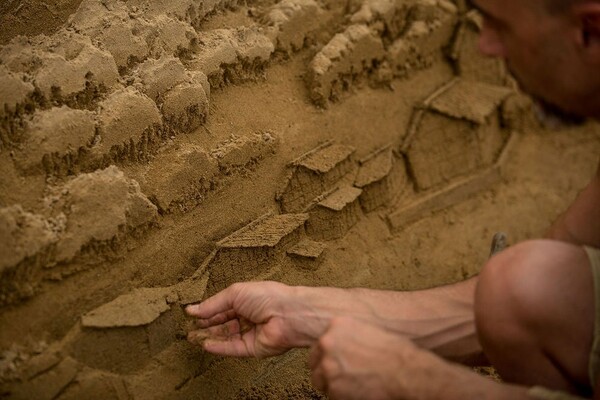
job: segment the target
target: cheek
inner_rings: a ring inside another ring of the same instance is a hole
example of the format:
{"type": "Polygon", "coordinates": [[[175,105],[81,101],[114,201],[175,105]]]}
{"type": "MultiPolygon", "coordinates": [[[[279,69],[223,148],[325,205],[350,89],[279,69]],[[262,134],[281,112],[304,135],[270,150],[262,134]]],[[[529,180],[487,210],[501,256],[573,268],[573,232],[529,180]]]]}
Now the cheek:
{"type": "Polygon", "coordinates": [[[507,65],[512,75],[516,78],[526,91],[534,92],[530,94],[539,94],[547,84],[547,73],[550,66],[544,61],[542,56],[537,49],[517,44],[507,47],[507,54],[506,59],[507,65]]]}

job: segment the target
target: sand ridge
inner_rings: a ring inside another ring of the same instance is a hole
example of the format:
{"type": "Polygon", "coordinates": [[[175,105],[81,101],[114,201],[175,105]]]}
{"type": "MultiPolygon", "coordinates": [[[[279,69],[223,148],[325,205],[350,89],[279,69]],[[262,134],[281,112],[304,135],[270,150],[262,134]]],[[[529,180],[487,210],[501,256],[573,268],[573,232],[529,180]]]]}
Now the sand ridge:
{"type": "MultiPolygon", "coordinates": [[[[15,398],[67,399],[98,396],[117,399],[192,398],[322,398],[308,386],[302,351],[265,361],[227,359],[211,356],[184,341],[188,323],[181,307],[202,300],[233,282],[272,279],[292,284],[381,287],[407,290],[458,280],[476,272],[489,232],[499,221],[510,226],[516,239],[532,236],[543,228],[585,182],[585,173],[568,178],[574,170],[592,173],[600,138],[588,126],[565,135],[538,136],[539,127],[529,119],[527,100],[517,93],[503,69],[471,51],[480,25],[463,3],[443,0],[366,0],[361,2],[293,0],[256,2],[210,1],[85,0],[62,6],[72,10],[42,36],[34,25],[27,36],[12,37],[0,49],[0,189],[0,317],[2,321],[0,369],[2,391],[15,398]],[[551,168],[567,158],[572,169],[555,174],[548,197],[541,188],[548,171],[524,172],[535,159],[551,168]],[[534,213],[503,205],[520,203],[534,213]],[[529,154],[542,147],[550,156],[529,154]]],[[[18,14],[10,4],[3,18],[18,14]]]]}

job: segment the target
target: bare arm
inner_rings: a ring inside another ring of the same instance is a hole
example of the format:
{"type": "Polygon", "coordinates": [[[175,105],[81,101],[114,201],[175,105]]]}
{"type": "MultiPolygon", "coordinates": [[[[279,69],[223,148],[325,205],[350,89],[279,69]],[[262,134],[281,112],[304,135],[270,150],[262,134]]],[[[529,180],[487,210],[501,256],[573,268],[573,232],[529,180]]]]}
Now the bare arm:
{"type": "Polygon", "coordinates": [[[315,387],[328,393],[332,400],[341,399],[349,400],[360,399],[448,400],[479,399],[515,400],[528,399],[528,389],[521,386],[499,383],[475,373],[467,368],[445,361],[433,354],[418,347],[411,341],[403,337],[362,322],[350,319],[340,318],[333,320],[329,328],[312,349],[309,362],[312,372],[311,379],[315,387]]]}
{"type": "Polygon", "coordinates": [[[469,364],[481,364],[485,361],[476,335],[473,310],[474,294],[477,278],[473,278],[465,282],[417,292],[402,292],[356,289],[292,287],[272,282],[246,283],[234,285],[201,304],[188,307],[188,313],[197,318],[197,324],[200,329],[190,334],[190,340],[201,344],[209,351],[227,355],[263,357],[280,354],[294,347],[310,347],[326,330],[334,317],[349,317],[378,326],[411,339],[420,345],[447,358],[469,364]]]}
{"type": "Polygon", "coordinates": [[[328,326],[332,318],[346,316],[370,323],[413,340],[420,346],[433,351],[439,355],[458,362],[474,365],[486,364],[475,330],[473,305],[477,277],[462,282],[430,289],[411,292],[403,292],[363,289],[345,289],[300,287],[294,288],[300,301],[312,305],[309,313],[323,317],[320,325],[311,340],[316,340],[328,326]]]}
{"type": "Polygon", "coordinates": [[[551,239],[560,240],[580,245],[586,245],[594,247],[600,247],[600,165],[596,175],[585,189],[580,193],[576,199],[563,215],[554,223],[547,234],[547,237],[551,239]]]}

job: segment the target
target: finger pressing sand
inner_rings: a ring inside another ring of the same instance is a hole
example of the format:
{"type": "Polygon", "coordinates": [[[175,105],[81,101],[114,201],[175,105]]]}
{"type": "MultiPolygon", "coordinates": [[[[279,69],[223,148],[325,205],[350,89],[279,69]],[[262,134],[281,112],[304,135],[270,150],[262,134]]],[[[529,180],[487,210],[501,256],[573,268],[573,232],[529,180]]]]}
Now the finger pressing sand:
{"type": "Polygon", "coordinates": [[[234,287],[231,286],[226,289],[201,303],[188,306],[185,309],[188,315],[197,317],[203,319],[209,319],[228,310],[233,309],[233,301],[235,298],[234,287]]]}

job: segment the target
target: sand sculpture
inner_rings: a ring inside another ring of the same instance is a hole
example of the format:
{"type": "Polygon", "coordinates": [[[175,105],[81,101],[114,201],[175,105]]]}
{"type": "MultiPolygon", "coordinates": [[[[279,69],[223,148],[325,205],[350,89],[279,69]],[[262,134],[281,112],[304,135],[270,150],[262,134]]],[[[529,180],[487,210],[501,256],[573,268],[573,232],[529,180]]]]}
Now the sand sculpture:
{"type": "MultiPolygon", "coordinates": [[[[0,178],[0,307],[16,311],[71,282],[91,291],[77,299],[68,296],[58,307],[65,315],[44,346],[11,358],[11,368],[0,370],[2,389],[11,398],[68,399],[101,397],[105,399],[223,398],[282,395],[285,391],[252,392],[241,376],[252,376],[258,384],[270,380],[274,370],[297,371],[298,352],[254,368],[249,361],[225,360],[207,354],[185,342],[186,321],[181,306],[199,301],[235,282],[268,279],[308,283],[323,270],[329,255],[357,225],[377,214],[394,233],[434,211],[450,206],[497,183],[512,136],[506,120],[519,121],[521,108],[503,68],[471,51],[479,24],[476,15],[459,2],[444,0],[393,0],[336,1],[288,0],[241,4],[233,0],[209,1],[84,0],[53,34],[14,38],[0,48],[0,161],[4,172],[0,178]],[[350,101],[368,85],[383,94],[393,81],[409,81],[436,69],[439,83],[419,92],[404,109],[413,116],[391,133],[359,141],[324,132],[293,136],[293,120],[283,129],[228,128],[216,98],[233,89],[271,81],[274,68],[300,62],[302,71],[297,77],[307,118],[350,101]],[[136,253],[146,254],[152,241],[161,268],[150,268],[136,262],[136,253]],[[170,257],[186,251],[194,253],[172,273],[170,257]],[[176,231],[184,218],[196,219],[195,228],[176,231]],[[247,204],[263,204],[250,212],[234,202],[239,195],[247,204]],[[107,286],[103,277],[114,276],[107,286]]],[[[303,382],[285,389],[296,398],[320,398],[303,382]]]]}

